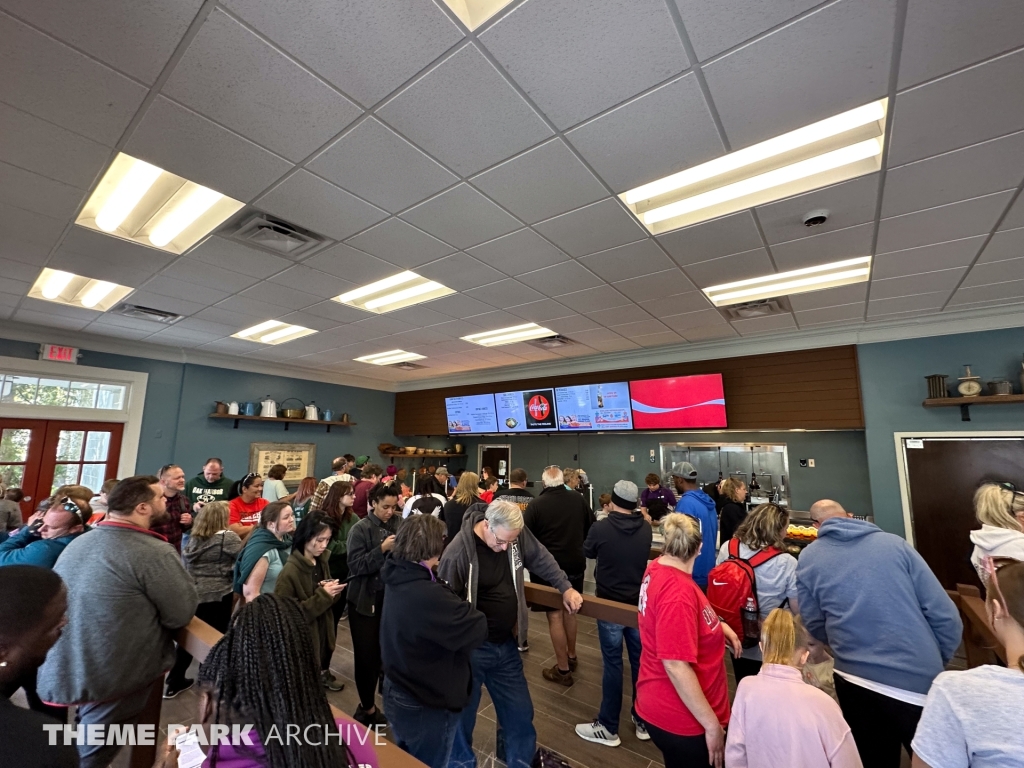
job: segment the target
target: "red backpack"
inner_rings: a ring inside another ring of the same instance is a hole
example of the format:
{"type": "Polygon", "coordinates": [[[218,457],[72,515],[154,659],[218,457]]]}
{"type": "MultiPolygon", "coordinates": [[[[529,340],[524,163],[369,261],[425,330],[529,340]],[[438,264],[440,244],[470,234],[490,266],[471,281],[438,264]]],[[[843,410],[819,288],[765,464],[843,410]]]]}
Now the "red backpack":
{"type": "Polygon", "coordinates": [[[758,552],[748,559],[744,559],[739,556],[739,540],[733,537],[729,542],[728,548],[729,558],[713,568],[709,573],[707,589],[708,600],[717,613],[736,633],[742,641],[745,637],[741,613],[748,599],[752,598],[759,611],[756,583],[755,568],[785,552],[774,547],[769,547],[758,552]]]}

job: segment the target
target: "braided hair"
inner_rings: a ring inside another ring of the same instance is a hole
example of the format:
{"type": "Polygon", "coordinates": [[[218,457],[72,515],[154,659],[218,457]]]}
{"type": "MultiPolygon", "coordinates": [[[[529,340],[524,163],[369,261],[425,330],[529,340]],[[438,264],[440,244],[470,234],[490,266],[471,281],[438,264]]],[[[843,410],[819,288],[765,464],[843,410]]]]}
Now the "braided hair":
{"type": "MultiPolygon", "coordinates": [[[[261,740],[268,768],[354,768],[358,763],[334,732],[328,740],[322,731],[312,738],[326,743],[314,747],[301,738],[299,744],[290,744],[285,735],[286,724],[297,724],[302,730],[310,725],[333,726],[334,718],[321,683],[310,632],[298,601],[293,598],[264,593],[236,613],[228,630],[211,650],[198,672],[198,683],[213,701],[213,722],[220,724],[253,723],[261,740]],[[267,740],[274,724],[278,727],[273,739],[267,740]]],[[[210,765],[216,767],[217,750],[211,750],[210,765]]]]}

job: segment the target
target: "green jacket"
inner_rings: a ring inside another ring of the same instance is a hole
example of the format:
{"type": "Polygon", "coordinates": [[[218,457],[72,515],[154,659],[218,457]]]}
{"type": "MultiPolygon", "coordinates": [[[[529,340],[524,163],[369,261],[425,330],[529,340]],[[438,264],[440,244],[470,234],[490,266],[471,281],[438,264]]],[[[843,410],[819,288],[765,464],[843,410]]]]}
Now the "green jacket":
{"type": "MultiPolygon", "coordinates": [[[[321,647],[334,648],[336,641],[336,627],[331,609],[335,599],[322,587],[313,588],[313,574],[314,566],[299,552],[293,551],[279,574],[274,591],[277,595],[292,597],[297,599],[310,627],[313,638],[314,653],[319,664],[321,647]]],[[[331,578],[329,566],[329,551],[325,550],[320,557],[320,563],[326,580],[331,578]]]]}
{"type": "Polygon", "coordinates": [[[349,516],[348,520],[341,524],[328,545],[328,550],[330,554],[330,566],[335,578],[343,578],[348,576],[347,558],[348,536],[350,531],[360,519],[354,513],[349,516]]]}
{"type": "Polygon", "coordinates": [[[185,491],[192,506],[199,501],[206,503],[216,501],[229,501],[229,494],[234,481],[225,476],[213,483],[208,482],[202,473],[198,475],[187,482],[185,491]]]}

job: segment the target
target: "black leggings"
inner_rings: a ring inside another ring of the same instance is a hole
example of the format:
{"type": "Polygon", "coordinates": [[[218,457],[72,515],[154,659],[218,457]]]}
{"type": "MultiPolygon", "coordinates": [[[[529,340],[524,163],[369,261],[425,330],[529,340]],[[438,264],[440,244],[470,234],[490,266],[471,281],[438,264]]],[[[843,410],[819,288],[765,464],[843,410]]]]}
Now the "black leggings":
{"type": "Polygon", "coordinates": [[[834,674],[834,681],[836,691],[844,718],[849,725],[862,761],[866,768],[898,768],[901,763],[900,748],[906,749],[908,755],[912,755],[911,743],[924,707],[922,707],[900,701],[847,681],[839,674],[834,674]]]}
{"type": "MultiPolygon", "coordinates": [[[[217,601],[200,603],[196,609],[195,617],[205,622],[223,634],[227,630],[231,617],[234,597],[233,593],[229,593],[217,601]]],[[[187,671],[194,657],[178,644],[176,651],[175,663],[166,679],[168,684],[179,686],[183,684],[187,671]]]]}
{"type": "Polygon", "coordinates": [[[373,616],[366,616],[358,612],[353,604],[348,603],[348,621],[352,639],[354,662],[354,675],[361,706],[368,711],[375,706],[375,695],[377,690],[382,668],[380,641],[380,614],[379,609],[373,616]]]}
{"type": "Polygon", "coordinates": [[[705,735],[691,736],[676,735],[663,730],[647,722],[646,727],[653,742],[663,754],[665,768],[695,768],[709,766],[709,756],[705,735]]]}

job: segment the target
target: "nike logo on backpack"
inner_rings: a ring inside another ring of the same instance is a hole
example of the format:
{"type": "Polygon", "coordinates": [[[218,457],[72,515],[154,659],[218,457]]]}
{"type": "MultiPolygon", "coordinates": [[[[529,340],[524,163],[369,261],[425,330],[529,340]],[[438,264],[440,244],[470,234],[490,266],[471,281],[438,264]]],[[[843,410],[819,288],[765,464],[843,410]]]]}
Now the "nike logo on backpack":
{"type": "Polygon", "coordinates": [[[712,583],[716,586],[723,586],[727,585],[727,582],[719,582],[716,580],[712,580],[712,583]]]}

